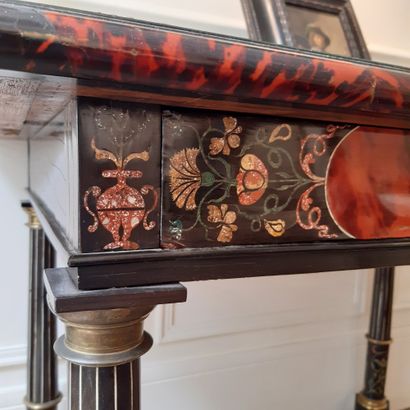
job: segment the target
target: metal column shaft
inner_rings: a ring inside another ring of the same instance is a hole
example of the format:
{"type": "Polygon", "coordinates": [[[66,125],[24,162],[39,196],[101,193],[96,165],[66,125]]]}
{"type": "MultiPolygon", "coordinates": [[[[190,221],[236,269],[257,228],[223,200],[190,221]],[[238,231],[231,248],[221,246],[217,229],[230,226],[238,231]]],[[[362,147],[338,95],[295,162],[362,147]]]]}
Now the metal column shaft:
{"type": "Polygon", "coordinates": [[[30,265],[28,313],[28,346],[27,369],[27,392],[24,401],[27,409],[40,410],[47,409],[56,410],[58,404],[61,399],[61,395],[58,391],[56,356],[52,348],[56,338],[56,320],[49,310],[46,300],[46,294],[43,279],[44,268],[53,267],[55,257],[54,250],[44,233],[33,209],[29,204],[22,204],[29,217],[28,227],[30,228],[30,265]]]}
{"type": "Polygon", "coordinates": [[[394,267],[376,268],[374,283],[371,314],[369,332],[367,336],[368,342],[368,346],[366,364],[365,385],[363,390],[356,397],[356,410],[389,410],[389,403],[385,396],[385,388],[388,360],[389,349],[391,342],[391,326],[393,299],[394,279],[394,267]]]}

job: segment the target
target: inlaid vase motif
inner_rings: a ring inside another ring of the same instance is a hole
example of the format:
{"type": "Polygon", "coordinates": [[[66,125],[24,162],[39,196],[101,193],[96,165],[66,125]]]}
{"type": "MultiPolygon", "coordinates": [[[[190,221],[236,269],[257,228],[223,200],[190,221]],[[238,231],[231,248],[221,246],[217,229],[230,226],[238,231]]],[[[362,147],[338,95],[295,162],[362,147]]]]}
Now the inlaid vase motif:
{"type": "Polygon", "coordinates": [[[93,186],[88,189],[84,196],[84,205],[87,211],[94,219],[94,223],[88,227],[88,232],[95,232],[98,228],[100,223],[112,235],[114,240],[110,243],[104,246],[104,249],[139,249],[138,243],[131,241],[130,238],[132,232],[141,222],[145,230],[152,230],[156,225],[154,221],[148,222],[148,215],[156,208],[158,201],[158,195],[153,186],[149,185],[143,185],[140,190],[129,186],[126,181],[129,179],[141,178],[143,175],[141,171],[124,169],[129,162],[137,159],[145,161],[149,160],[149,155],[147,151],[130,154],[123,160],[107,150],[98,149],[95,145],[95,141],[93,139],[92,146],[95,151],[97,159],[111,159],[117,166],[117,170],[106,170],[101,173],[104,178],[117,178],[117,184],[101,193],[101,188],[97,186],[93,186]],[[154,196],[153,206],[147,211],[143,195],[144,196],[150,193],[154,196]],[[93,212],[90,208],[88,200],[90,194],[96,198],[96,212],[93,212]]]}
{"type": "MultiPolygon", "coordinates": [[[[144,175],[150,168],[145,165],[141,166],[144,171],[135,167],[137,162],[150,162],[152,147],[149,141],[145,141],[143,137],[152,130],[152,122],[156,114],[136,106],[126,106],[122,104],[97,105],[94,101],[93,109],[87,104],[84,112],[89,114],[85,121],[89,125],[88,132],[93,132],[95,136],[89,142],[92,154],[102,167],[96,166],[94,172],[99,173],[103,179],[99,178],[98,182],[84,190],[83,205],[86,212],[92,217],[91,223],[86,228],[89,233],[95,233],[100,226],[111,235],[112,239],[109,243],[105,234],[99,235],[97,240],[101,241],[101,247],[106,250],[132,250],[140,248],[140,244],[133,238],[133,233],[139,225],[146,231],[152,231],[157,226],[156,217],[153,212],[158,206],[159,192],[151,184],[152,178],[144,183],[144,175]],[[103,181],[107,179],[114,180],[111,186],[103,181]]],[[[146,243],[141,235],[141,248],[146,243]]]]}

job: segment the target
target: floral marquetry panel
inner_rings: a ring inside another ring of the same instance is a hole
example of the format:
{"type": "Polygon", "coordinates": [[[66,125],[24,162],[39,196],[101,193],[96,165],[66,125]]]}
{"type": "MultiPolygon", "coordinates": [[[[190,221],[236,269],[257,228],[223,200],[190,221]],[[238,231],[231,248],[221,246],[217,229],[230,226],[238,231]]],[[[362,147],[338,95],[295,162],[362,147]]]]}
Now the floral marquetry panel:
{"type": "Polygon", "coordinates": [[[333,220],[326,203],[325,186],[329,160],[334,150],[343,138],[354,130],[352,126],[264,117],[178,110],[163,112],[163,191],[162,246],[167,248],[229,245],[345,239],[350,236],[343,232],[333,220]]]}
{"type": "Polygon", "coordinates": [[[78,107],[80,170],[81,248],[83,252],[110,250],[136,250],[142,248],[159,248],[160,151],[160,109],[155,106],[142,106],[137,104],[93,99],[80,99],[78,107]]]}

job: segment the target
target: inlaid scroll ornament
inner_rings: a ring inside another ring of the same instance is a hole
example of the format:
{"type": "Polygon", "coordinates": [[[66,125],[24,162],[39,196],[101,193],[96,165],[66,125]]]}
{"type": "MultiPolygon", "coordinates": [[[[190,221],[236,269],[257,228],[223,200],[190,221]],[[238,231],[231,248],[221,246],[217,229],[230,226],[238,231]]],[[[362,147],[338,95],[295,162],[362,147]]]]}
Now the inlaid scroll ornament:
{"type": "Polygon", "coordinates": [[[386,381],[388,359],[389,345],[382,345],[374,344],[370,343],[369,347],[368,356],[368,364],[370,372],[369,371],[370,376],[367,381],[367,394],[378,397],[383,397],[386,381]]]}
{"type": "Polygon", "coordinates": [[[311,167],[327,150],[326,141],[333,137],[338,127],[329,125],[325,134],[310,134],[301,140],[300,145],[299,161],[288,152],[283,144],[292,138],[293,130],[289,124],[280,124],[268,131],[264,128],[258,129],[252,137],[248,136],[242,140],[243,128],[234,117],[223,117],[223,129],[213,127],[210,119],[208,128],[202,134],[189,122],[184,123],[180,118],[174,117],[169,119],[174,130],[186,128],[195,135],[198,145],[182,149],[170,156],[168,172],[169,193],[176,207],[187,212],[194,214],[193,222],[186,223],[182,215],[169,221],[168,231],[174,241],[178,242],[193,229],[203,228],[205,240],[229,244],[240,229],[247,229],[250,233],[264,231],[267,239],[281,237],[287,231],[287,224],[282,211],[290,212],[289,205],[296,202],[298,206],[293,205],[293,224],[305,230],[317,230],[320,238],[336,238],[338,234],[330,233],[327,225],[321,222],[322,212],[319,206],[314,206],[311,193],[324,185],[326,177],[316,175],[311,167]],[[248,227],[238,223],[239,219],[248,221],[248,227]]]}
{"type": "Polygon", "coordinates": [[[312,169],[312,165],[316,163],[317,159],[323,156],[327,151],[327,141],[334,137],[337,130],[345,127],[341,126],[328,125],[326,129],[326,133],[322,134],[309,134],[301,140],[301,147],[299,155],[299,159],[300,165],[307,177],[311,180],[311,184],[307,190],[301,195],[297,204],[296,213],[297,222],[301,228],[306,230],[317,229],[319,238],[336,238],[339,236],[334,233],[329,233],[329,227],[325,224],[321,223],[322,214],[322,210],[319,206],[315,206],[311,195],[313,191],[319,188],[324,189],[326,178],[323,176],[316,175],[312,169]]]}
{"type": "Polygon", "coordinates": [[[113,135],[113,146],[117,148],[117,153],[96,147],[96,140],[92,138],[91,147],[95,154],[96,161],[111,160],[117,169],[106,169],[102,171],[102,177],[116,179],[116,184],[104,191],[98,186],[92,186],[87,189],[83,198],[83,204],[87,212],[93,219],[93,223],[87,228],[90,233],[96,232],[100,225],[112,235],[113,241],[104,246],[104,250],[122,249],[126,250],[139,249],[139,244],[130,239],[134,229],[142,224],[143,229],[147,231],[151,230],[156,226],[156,222],[148,219],[150,215],[158,206],[158,193],[152,185],[144,184],[138,189],[128,184],[126,180],[143,178],[143,172],[135,169],[128,169],[131,163],[137,161],[149,161],[150,156],[148,151],[132,152],[127,155],[123,154],[134,136],[134,129],[128,130],[128,114],[120,111],[116,114],[104,115],[99,112],[96,119],[98,126],[113,135]],[[91,209],[89,202],[90,194],[95,198],[95,210],[91,209]],[[152,194],[151,207],[147,209],[145,197],[152,194]],[[109,118],[109,124],[103,124],[105,116],[109,118]]]}

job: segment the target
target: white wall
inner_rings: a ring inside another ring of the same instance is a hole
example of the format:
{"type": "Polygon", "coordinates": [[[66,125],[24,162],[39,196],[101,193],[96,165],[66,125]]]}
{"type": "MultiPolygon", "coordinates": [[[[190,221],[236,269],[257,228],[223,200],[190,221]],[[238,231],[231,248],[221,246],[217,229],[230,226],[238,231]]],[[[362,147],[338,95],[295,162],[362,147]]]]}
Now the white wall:
{"type": "MultiPolygon", "coordinates": [[[[167,409],[172,410],[262,410],[273,409],[296,410],[346,410],[352,408],[354,393],[362,387],[365,346],[364,336],[368,321],[372,274],[368,270],[308,275],[234,280],[188,284],[189,299],[187,304],[162,307],[156,310],[147,323],[157,345],[143,359],[143,410],[167,409]]],[[[25,198],[26,172],[26,152],[24,143],[16,141],[0,141],[0,211],[3,234],[0,238],[3,285],[0,290],[0,410],[22,409],[21,398],[24,394],[25,375],[24,370],[26,330],[27,264],[27,231],[24,225],[26,219],[19,207],[20,199],[25,198]]],[[[44,2],[117,14],[211,31],[242,36],[246,35],[245,25],[238,0],[209,0],[201,2],[189,0],[125,0],[114,2],[107,0],[49,0],[44,2]]],[[[410,0],[353,0],[353,4],[370,50],[375,59],[410,66],[408,43],[410,36],[410,0]]],[[[387,390],[392,405],[390,410],[398,410],[410,405],[410,268],[399,268],[397,278],[393,332],[395,342],[392,347],[387,390]]],[[[62,379],[65,372],[61,365],[62,379]]]]}

